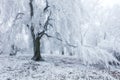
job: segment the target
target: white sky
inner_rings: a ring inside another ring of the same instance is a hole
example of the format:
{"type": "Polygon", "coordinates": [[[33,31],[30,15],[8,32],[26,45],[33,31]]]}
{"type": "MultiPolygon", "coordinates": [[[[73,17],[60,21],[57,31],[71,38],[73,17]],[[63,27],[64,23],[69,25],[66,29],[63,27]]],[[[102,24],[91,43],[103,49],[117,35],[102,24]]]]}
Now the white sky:
{"type": "Polygon", "coordinates": [[[104,7],[114,7],[112,6],[116,4],[120,5],[120,0],[101,0],[101,5],[104,7]]]}

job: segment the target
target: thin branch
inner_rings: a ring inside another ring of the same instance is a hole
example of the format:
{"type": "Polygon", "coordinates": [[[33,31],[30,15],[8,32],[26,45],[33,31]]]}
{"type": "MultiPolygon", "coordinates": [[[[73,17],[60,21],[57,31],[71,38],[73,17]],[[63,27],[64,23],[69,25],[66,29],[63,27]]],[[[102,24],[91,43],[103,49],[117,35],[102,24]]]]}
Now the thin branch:
{"type": "Polygon", "coordinates": [[[17,14],[14,20],[13,21],[15,24],[16,20],[21,19],[23,18],[21,17],[25,14],[23,13],[17,13],[17,14]]]}
{"type": "MultiPolygon", "coordinates": [[[[51,36],[46,33],[45,34],[46,36],[50,38],[54,38],[62,42],[63,40],[57,37],[51,36]]],[[[77,46],[71,44],[66,41],[66,44],[71,47],[76,48],[77,46]]]]}
{"type": "Polygon", "coordinates": [[[71,47],[76,48],[77,46],[71,44],[66,41],[66,44],[71,47]]]}
{"type": "Polygon", "coordinates": [[[48,25],[52,25],[48,22],[52,19],[50,19],[51,15],[51,10],[50,12],[44,25],[45,26],[43,26],[45,31],[47,31],[47,29],[48,25]]]}
{"type": "Polygon", "coordinates": [[[30,5],[30,14],[31,18],[32,18],[34,14],[33,7],[33,3],[32,5],[33,0],[30,0],[29,7],[30,5]]]}
{"type": "Polygon", "coordinates": [[[41,39],[42,37],[45,33],[44,29],[42,32],[38,33],[39,38],[41,39]]]}
{"type": "Polygon", "coordinates": [[[22,19],[22,15],[23,17],[24,13],[17,13],[17,14],[14,20],[13,21],[12,25],[13,27],[18,19],[22,19]]]}
{"type": "Polygon", "coordinates": [[[22,15],[23,17],[24,13],[18,13],[16,16],[15,20],[20,19],[22,19],[22,15]]]}
{"type": "Polygon", "coordinates": [[[63,40],[57,37],[51,36],[46,33],[45,34],[46,36],[50,38],[54,38],[60,41],[64,41],[63,40]]]}
{"type": "Polygon", "coordinates": [[[46,0],[46,7],[44,8],[44,12],[47,11],[50,6],[48,5],[48,1],[46,0]]]}
{"type": "Polygon", "coordinates": [[[48,25],[52,27],[53,29],[53,25],[49,23],[48,25]]]}
{"type": "Polygon", "coordinates": [[[51,36],[46,33],[45,34],[46,36],[52,38],[52,36],[51,36]]]}

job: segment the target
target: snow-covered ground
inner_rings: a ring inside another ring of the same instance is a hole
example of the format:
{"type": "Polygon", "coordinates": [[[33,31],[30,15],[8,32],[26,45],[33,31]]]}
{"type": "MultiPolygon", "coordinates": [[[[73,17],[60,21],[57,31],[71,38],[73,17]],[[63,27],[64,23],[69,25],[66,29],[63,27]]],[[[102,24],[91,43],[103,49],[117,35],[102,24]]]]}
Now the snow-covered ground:
{"type": "Polygon", "coordinates": [[[35,62],[31,60],[32,55],[27,54],[25,55],[10,56],[6,55],[0,55],[0,80],[120,80],[120,72],[113,69],[101,69],[97,67],[91,66],[87,66],[82,64],[82,62],[78,59],[74,57],[59,56],[53,55],[43,55],[43,57],[45,61],[39,62],[35,62]]]}

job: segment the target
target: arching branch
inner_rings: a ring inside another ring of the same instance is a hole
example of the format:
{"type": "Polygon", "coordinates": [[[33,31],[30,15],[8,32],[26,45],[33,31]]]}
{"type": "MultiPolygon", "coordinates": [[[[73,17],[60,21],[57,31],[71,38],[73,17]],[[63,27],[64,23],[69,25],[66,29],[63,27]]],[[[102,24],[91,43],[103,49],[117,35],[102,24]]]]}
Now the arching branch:
{"type": "Polygon", "coordinates": [[[44,27],[44,30],[47,31],[48,26],[52,26],[51,22],[50,24],[51,17],[50,19],[51,15],[51,10],[50,12],[45,23],[43,27],[44,27]]]}
{"type": "Polygon", "coordinates": [[[50,38],[54,38],[60,41],[64,41],[63,40],[57,37],[52,36],[47,34],[46,32],[45,35],[50,38]]]}
{"type": "Polygon", "coordinates": [[[22,16],[25,14],[23,13],[18,13],[15,18],[15,20],[22,19],[22,16]]]}
{"type": "Polygon", "coordinates": [[[18,19],[22,19],[22,15],[23,17],[24,13],[17,13],[17,14],[14,20],[13,21],[13,25],[15,25],[15,23],[18,19]]]}

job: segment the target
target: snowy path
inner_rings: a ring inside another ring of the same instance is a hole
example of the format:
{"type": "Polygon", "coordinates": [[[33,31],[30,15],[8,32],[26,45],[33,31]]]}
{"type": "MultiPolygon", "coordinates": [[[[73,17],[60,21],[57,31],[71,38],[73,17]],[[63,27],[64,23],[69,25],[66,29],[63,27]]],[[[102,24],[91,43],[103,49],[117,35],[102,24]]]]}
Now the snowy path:
{"type": "MultiPolygon", "coordinates": [[[[31,60],[30,61],[31,57],[30,55],[17,56],[9,57],[11,56],[0,55],[0,80],[116,80],[120,80],[120,77],[118,77],[120,74],[120,73],[117,73],[117,78],[117,79],[108,74],[108,72],[104,70],[100,70],[96,68],[90,67],[86,67],[86,66],[81,64],[81,61],[75,58],[65,57],[59,57],[55,56],[43,55],[43,58],[46,60],[42,62],[35,62],[31,60]]],[[[115,76],[116,76],[116,75],[112,74],[115,76]]]]}

